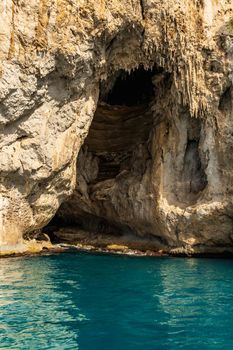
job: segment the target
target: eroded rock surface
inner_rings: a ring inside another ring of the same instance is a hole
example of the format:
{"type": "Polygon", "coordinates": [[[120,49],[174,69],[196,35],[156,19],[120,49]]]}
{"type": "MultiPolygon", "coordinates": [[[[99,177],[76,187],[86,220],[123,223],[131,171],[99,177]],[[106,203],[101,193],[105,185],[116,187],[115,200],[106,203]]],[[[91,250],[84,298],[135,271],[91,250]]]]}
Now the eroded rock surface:
{"type": "Polygon", "coordinates": [[[159,0],[87,1],[9,1],[0,3],[0,58],[1,62],[0,99],[0,246],[20,243],[24,235],[44,227],[55,215],[66,224],[73,224],[87,230],[98,230],[104,233],[127,232],[157,239],[158,247],[165,246],[174,249],[203,250],[233,247],[233,57],[232,0],[177,0],[166,2],[159,0]]]}

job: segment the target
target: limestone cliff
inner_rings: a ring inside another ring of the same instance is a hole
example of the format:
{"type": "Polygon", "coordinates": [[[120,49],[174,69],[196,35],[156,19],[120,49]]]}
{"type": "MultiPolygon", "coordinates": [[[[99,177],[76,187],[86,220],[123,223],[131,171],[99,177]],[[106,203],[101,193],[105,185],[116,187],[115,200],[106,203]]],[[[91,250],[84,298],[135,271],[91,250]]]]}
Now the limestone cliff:
{"type": "Polygon", "coordinates": [[[33,0],[29,2],[21,0],[2,1],[0,5],[0,173],[0,246],[19,243],[24,235],[46,226],[55,214],[65,223],[77,225],[87,230],[124,231],[147,237],[154,237],[160,246],[198,251],[233,249],[233,36],[233,0],[107,0],[33,0]]]}

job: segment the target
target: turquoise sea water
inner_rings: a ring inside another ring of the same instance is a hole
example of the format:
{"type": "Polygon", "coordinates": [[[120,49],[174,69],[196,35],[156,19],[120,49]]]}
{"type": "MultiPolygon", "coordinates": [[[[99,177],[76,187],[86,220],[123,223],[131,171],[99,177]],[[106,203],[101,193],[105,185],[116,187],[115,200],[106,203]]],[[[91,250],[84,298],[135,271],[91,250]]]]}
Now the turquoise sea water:
{"type": "Polygon", "coordinates": [[[0,349],[38,350],[43,349],[122,350],[127,349],[158,350],[195,349],[233,349],[233,260],[162,258],[139,258],[83,254],[79,253],[27,258],[0,259],[0,349]]]}

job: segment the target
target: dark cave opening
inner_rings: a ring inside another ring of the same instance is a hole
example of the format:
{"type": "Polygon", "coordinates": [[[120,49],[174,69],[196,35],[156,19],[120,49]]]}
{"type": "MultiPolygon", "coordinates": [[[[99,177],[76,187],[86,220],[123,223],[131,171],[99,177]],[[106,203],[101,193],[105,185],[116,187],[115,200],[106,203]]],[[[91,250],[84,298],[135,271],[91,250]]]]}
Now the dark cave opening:
{"type": "Polygon", "coordinates": [[[117,71],[110,81],[102,82],[100,88],[101,91],[100,96],[100,100],[110,105],[114,105],[135,106],[141,105],[149,103],[153,96],[153,92],[154,88],[152,80],[153,75],[157,72],[159,72],[159,70],[152,69],[146,70],[141,66],[139,68],[134,70],[130,73],[123,70],[117,71]]]}
{"type": "Polygon", "coordinates": [[[113,215],[112,203],[107,204],[112,199],[107,195],[113,188],[118,186],[120,192],[131,176],[135,181],[139,181],[145,170],[145,163],[150,157],[150,134],[153,127],[153,117],[150,104],[154,97],[153,75],[160,70],[146,70],[140,67],[130,73],[121,70],[100,85],[100,96],[97,108],[87,137],[79,153],[77,161],[77,187],[70,199],[63,203],[57,213],[48,226],[64,227],[75,227],[81,230],[96,232],[103,234],[121,235],[127,232],[132,234],[132,230],[125,222],[113,215]]]}
{"type": "Polygon", "coordinates": [[[59,230],[71,228],[75,232],[72,238],[72,242],[81,235],[83,240],[90,235],[109,237],[122,237],[126,235],[133,237],[156,237],[157,242],[161,241],[159,229],[155,228],[156,223],[149,217],[150,211],[154,204],[154,184],[156,185],[157,178],[152,179],[153,167],[156,161],[159,167],[161,163],[165,163],[163,151],[167,152],[166,164],[162,164],[166,172],[168,182],[162,189],[171,203],[183,208],[195,204],[201,193],[207,185],[207,179],[199,147],[201,138],[201,121],[190,117],[189,113],[184,106],[179,106],[182,114],[181,120],[173,118],[169,113],[172,83],[171,75],[159,69],[146,70],[140,67],[129,74],[121,70],[117,72],[100,84],[100,90],[99,101],[87,137],[79,152],[77,159],[77,174],[76,187],[72,196],[63,203],[46,229],[53,241],[66,241],[67,237],[63,233],[59,236],[59,230]],[[185,145],[183,153],[178,157],[173,151],[174,134],[177,136],[177,141],[185,145]],[[170,156],[174,153],[174,159],[170,156]],[[166,185],[168,189],[166,194],[166,185]]]}

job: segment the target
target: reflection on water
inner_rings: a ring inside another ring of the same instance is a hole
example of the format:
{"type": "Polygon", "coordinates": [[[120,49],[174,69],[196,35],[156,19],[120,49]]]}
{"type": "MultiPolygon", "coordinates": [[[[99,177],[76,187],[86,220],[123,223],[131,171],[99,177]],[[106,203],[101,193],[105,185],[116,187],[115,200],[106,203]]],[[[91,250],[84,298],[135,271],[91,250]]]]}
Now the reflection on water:
{"type": "Polygon", "coordinates": [[[148,258],[134,258],[81,254],[66,254],[57,256],[5,259],[0,260],[0,349],[81,349],[85,350],[98,349],[102,350],[113,349],[141,349],[146,350],[167,349],[233,349],[233,341],[231,333],[233,325],[233,308],[232,301],[233,279],[233,261],[228,260],[148,258]]]}
{"type": "Polygon", "coordinates": [[[14,295],[17,294],[17,290],[12,288],[10,289],[7,287],[22,280],[22,273],[19,269],[15,270],[11,265],[9,260],[7,260],[3,262],[5,263],[0,265],[0,307],[3,306],[9,305],[16,302],[16,300],[14,300],[14,295]]]}
{"type": "Polygon", "coordinates": [[[57,347],[60,349],[76,349],[78,342],[78,329],[74,328],[72,324],[85,320],[85,315],[82,314],[77,306],[70,297],[73,289],[78,291],[79,285],[74,281],[65,280],[64,270],[59,271],[57,264],[51,260],[40,258],[33,259],[13,259],[1,260],[0,273],[0,321],[1,347],[23,349],[27,348],[34,349],[44,349],[57,347]],[[63,282],[70,288],[62,288],[63,282]]]}

